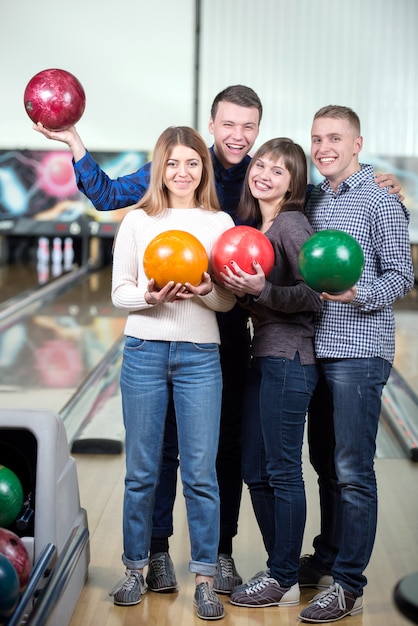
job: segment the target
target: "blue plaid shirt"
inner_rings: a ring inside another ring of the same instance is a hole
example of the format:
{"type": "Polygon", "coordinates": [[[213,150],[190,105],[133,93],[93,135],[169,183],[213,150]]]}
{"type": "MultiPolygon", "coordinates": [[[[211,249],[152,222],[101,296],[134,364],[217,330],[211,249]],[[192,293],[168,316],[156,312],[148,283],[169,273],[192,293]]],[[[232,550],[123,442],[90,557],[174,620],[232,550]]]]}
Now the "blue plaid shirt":
{"type": "Polygon", "coordinates": [[[327,229],[343,230],[353,236],[361,245],[365,259],[364,271],[357,284],[357,295],[351,304],[325,301],[322,312],[317,315],[315,332],[316,354],[318,358],[352,358],[381,357],[393,363],[395,348],[395,324],[392,306],[394,301],[405,296],[413,287],[414,277],[408,228],[409,212],[397,198],[375,185],[373,169],[370,165],[361,165],[361,169],[340,184],[336,194],[326,180],[312,190],[306,209],[307,215],[315,231],[327,229]]]}

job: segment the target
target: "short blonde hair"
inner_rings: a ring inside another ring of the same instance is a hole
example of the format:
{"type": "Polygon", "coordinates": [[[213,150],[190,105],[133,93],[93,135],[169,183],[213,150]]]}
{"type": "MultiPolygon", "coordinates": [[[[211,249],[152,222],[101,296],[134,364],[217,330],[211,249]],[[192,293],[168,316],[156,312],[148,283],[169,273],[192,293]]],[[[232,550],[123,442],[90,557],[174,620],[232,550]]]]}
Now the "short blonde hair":
{"type": "Polygon", "coordinates": [[[350,108],[348,107],[336,105],[327,105],[316,112],[314,116],[314,120],[323,117],[341,119],[346,119],[350,124],[357,135],[360,136],[361,132],[361,128],[359,116],[350,108]]]}

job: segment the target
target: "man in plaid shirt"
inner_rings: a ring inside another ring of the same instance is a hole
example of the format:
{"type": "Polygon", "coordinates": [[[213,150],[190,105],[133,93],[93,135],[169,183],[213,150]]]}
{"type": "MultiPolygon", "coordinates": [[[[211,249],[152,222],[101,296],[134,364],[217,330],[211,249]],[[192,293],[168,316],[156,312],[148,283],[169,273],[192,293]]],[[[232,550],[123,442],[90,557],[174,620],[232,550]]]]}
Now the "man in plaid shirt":
{"type": "Polygon", "coordinates": [[[308,429],[311,462],[318,475],[321,513],[321,531],[314,541],[314,554],[304,561],[300,571],[300,584],[307,586],[314,570],[318,577],[333,584],[318,595],[300,614],[301,621],[317,623],[335,621],[362,610],[363,589],[367,582],[364,572],[372,553],[377,523],[377,493],[374,466],[375,445],[383,388],[389,376],[394,357],[395,345],[394,301],[405,296],[413,288],[414,278],[408,229],[409,213],[399,199],[376,186],[372,166],[358,163],[362,144],[359,117],[350,108],[332,105],[323,108],[315,114],[312,129],[311,156],[314,164],[326,180],[311,192],[306,211],[314,230],[335,229],[347,232],[359,242],[364,254],[365,262],[363,274],[355,286],[339,295],[323,294],[324,306],[316,321],[315,342],[320,375],[320,380],[310,406],[308,429]]]}

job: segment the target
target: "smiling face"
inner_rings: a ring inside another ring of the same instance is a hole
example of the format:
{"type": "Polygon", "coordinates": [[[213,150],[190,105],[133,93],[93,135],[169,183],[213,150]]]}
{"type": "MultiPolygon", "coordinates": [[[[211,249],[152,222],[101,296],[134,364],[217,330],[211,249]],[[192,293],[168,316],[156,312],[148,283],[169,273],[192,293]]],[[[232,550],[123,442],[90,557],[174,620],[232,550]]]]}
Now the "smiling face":
{"type": "Polygon", "coordinates": [[[248,183],[252,196],[259,201],[260,209],[263,214],[263,207],[269,207],[269,211],[272,216],[276,212],[290,187],[291,179],[291,175],[284,163],[283,157],[275,158],[270,154],[267,154],[262,157],[255,159],[251,164],[248,179],[248,183]]]}
{"type": "Polygon", "coordinates": [[[196,206],[195,193],[200,184],[202,177],[203,166],[202,161],[198,153],[191,148],[183,145],[174,146],[166,163],[164,174],[163,181],[168,191],[170,208],[191,208],[196,206]]]}
{"type": "Polygon", "coordinates": [[[314,164],[322,175],[327,178],[333,190],[337,191],[339,184],[360,169],[358,155],[362,148],[362,139],[348,119],[329,117],[319,117],[313,121],[311,137],[311,157],[314,164]]]}
{"type": "Polygon", "coordinates": [[[218,106],[215,118],[211,118],[209,124],[209,131],[214,137],[214,150],[216,155],[223,167],[228,168],[240,162],[246,156],[253,146],[259,133],[259,129],[260,115],[258,109],[254,107],[243,107],[227,101],[221,101],[218,106]]]}

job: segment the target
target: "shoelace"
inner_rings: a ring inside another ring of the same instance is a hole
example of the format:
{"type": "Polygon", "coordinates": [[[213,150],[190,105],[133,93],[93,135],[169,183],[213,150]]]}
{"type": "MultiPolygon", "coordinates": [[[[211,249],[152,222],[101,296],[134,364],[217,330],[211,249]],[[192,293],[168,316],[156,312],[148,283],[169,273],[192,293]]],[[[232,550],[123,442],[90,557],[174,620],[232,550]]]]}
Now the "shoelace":
{"type": "Polygon", "coordinates": [[[209,602],[213,603],[218,604],[218,599],[213,590],[209,585],[208,583],[203,583],[202,587],[199,584],[199,588],[202,594],[203,598],[202,598],[204,602],[209,602]]]}
{"type": "Polygon", "coordinates": [[[157,577],[161,576],[165,576],[167,575],[167,571],[166,564],[164,556],[162,556],[152,560],[152,565],[154,570],[157,577]]]}
{"type": "Polygon", "coordinates": [[[132,571],[126,571],[124,577],[119,580],[114,587],[109,593],[110,596],[114,596],[118,591],[123,589],[130,591],[135,585],[137,580],[139,580],[140,586],[142,588],[140,577],[140,573],[132,571]]]}
{"type": "Polygon", "coordinates": [[[345,594],[343,589],[337,582],[328,589],[316,595],[310,602],[315,603],[322,608],[326,608],[332,603],[335,598],[337,598],[339,607],[342,610],[346,610],[345,594]]]}
{"type": "Polygon", "coordinates": [[[234,574],[233,575],[232,559],[227,559],[221,556],[219,556],[219,561],[221,569],[221,574],[223,578],[232,578],[234,574]]]}
{"type": "Polygon", "coordinates": [[[248,595],[261,591],[271,583],[276,582],[274,579],[268,578],[261,578],[257,580],[250,586],[245,590],[248,595]]]}

